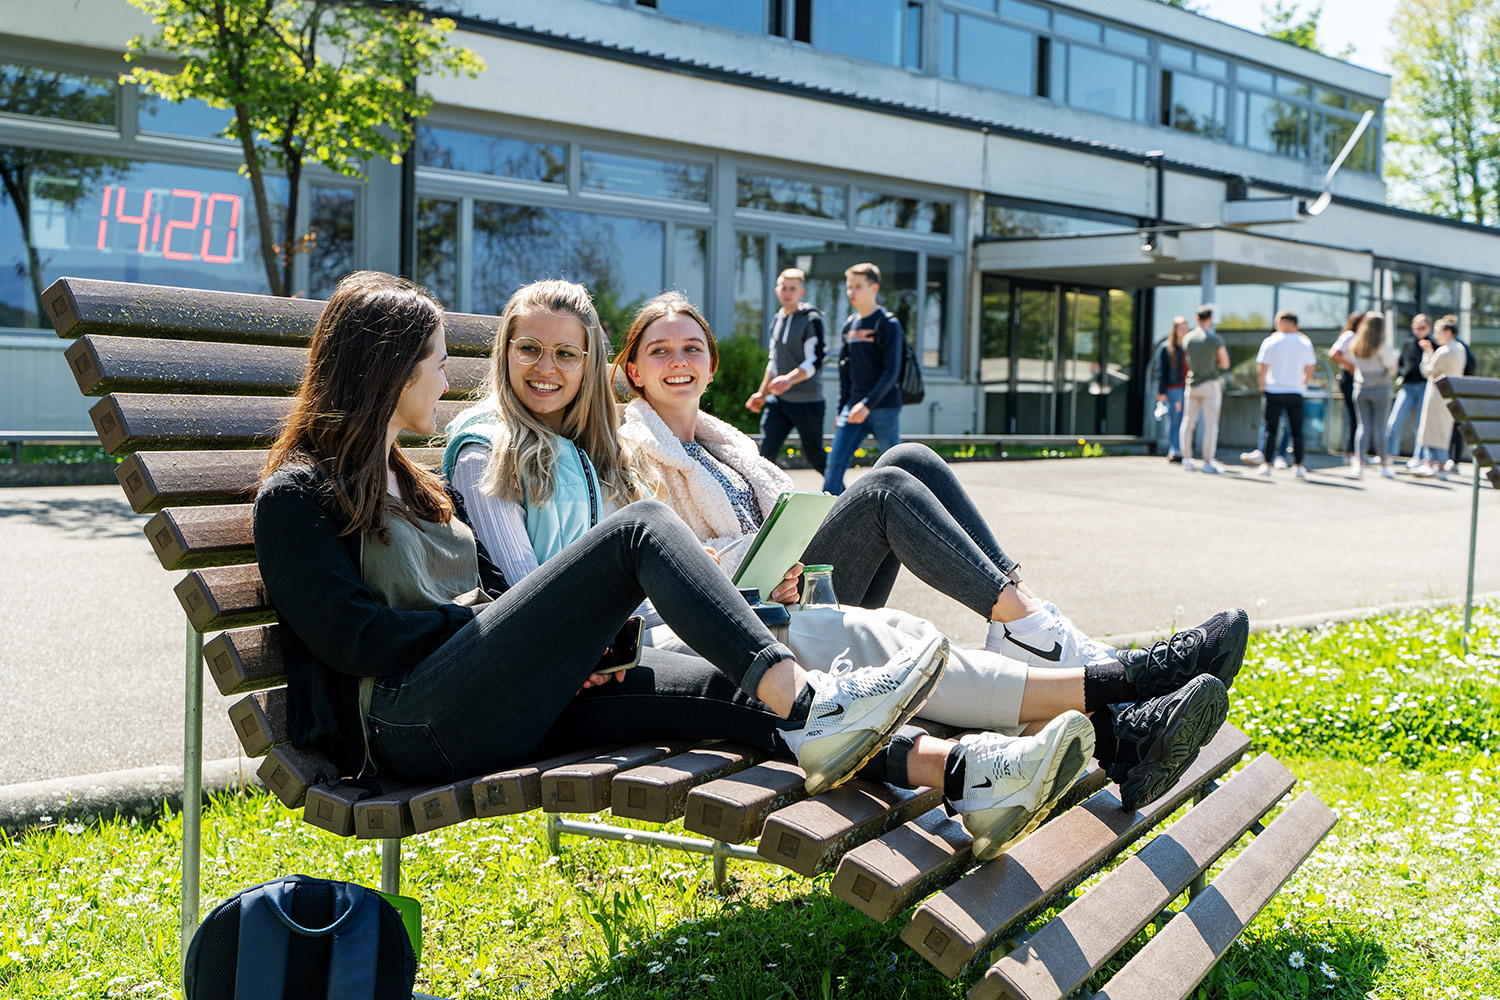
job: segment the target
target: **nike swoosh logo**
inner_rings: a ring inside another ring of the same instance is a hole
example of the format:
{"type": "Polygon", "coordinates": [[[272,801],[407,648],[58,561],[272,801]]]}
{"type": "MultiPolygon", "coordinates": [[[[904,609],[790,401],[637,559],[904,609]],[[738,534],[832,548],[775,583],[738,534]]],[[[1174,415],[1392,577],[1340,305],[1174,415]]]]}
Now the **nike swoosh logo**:
{"type": "Polygon", "coordinates": [[[844,706],[840,704],[835,704],[824,711],[818,717],[819,720],[840,717],[844,712],[844,706]]]}
{"type": "Polygon", "coordinates": [[[989,778],[985,778],[982,783],[976,783],[973,787],[977,789],[982,789],[992,787],[992,782],[989,778]]]}
{"type": "Polygon", "coordinates": [[[1024,643],[1007,632],[1007,638],[1015,645],[1049,661],[1059,662],[1062,655],[1062,644],[1055,642],[1052,649],[1045,651],[1024,643]]]}

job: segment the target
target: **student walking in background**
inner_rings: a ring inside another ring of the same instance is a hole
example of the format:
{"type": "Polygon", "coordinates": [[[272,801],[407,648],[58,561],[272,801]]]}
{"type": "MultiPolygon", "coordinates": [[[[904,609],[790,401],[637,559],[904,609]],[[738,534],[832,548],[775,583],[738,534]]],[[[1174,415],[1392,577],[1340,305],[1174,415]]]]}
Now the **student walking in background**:
{"type": "Polygon", "coordinates": [[[1223,340],[1213,329],[1214,308],[1207,304],[1200,307],[1195,315],[1199,324],[1182,339],[1188,367],[1185,407],[1180,432],[1180,446],[1183,470],[1194,471],[1201,467],[1193,458],[1192,442],[1195,427],[1201,417],[1203,422],[1201,468],[1204,473],[1216,474],[1222,471],[1215,461],[1219,421],[1223,397],[1222,373],[1230,367],[1229,355],[1223,340]]]}
{"type": "MultiPolygon", "coordinates": [[[[1280,418],[1286,414],[1293,444],[1294,473],[1298,479],[1305,479],[1303,421],[1305,391],[1317,364],[1316,353],[1310,340],[1299,332],[1297,314],[1283,309],[1275,315],[1275,331],[1263,341],[1257,354],[1257,378],[1262,394],[1267,451],[1274,454],[1277,449],[1280,418]]],[[[1270,476],[1272,466],[1264,463],[1256,470],[1261,476],[1270,476]]]]}
{"type": "Polygon", "coordinates": [[[1438,321],[1433,333],[1437,346],[1430,340],[1423,341],[1420,372],[1427,380],[1417,438],[1418,465],[1412,473],[1419,476],[1435,476],[1441,480],[1447,479],[1446,463],[1449,457],[1448,449],[1455,420],[1434,383],[1441,376],[1462,374],[1465,355],[1456,342],[1458,322],[1456,316],[1448,315],[1438,321]]]}
{"type": "Polygon", "coordinates": [[[1397,367],[1398,360],[1394,350],[1386,340],[1383,315],[1370,311],[1360,318],[1353,335],[1334,359],[1342,365],[1347,364],[1352,371],[1355,430],[1350,459],[1350,475],[1357,478],[1363,475],[1363,456],[1366,445],[1372,442],[1378,456],[1382,478],[1393,478],[1390,462],[1390,450],[1386,433],[1386,424],[1391,403],[1391,378],[1397,367]]]}
{"type": "Polygon", "coordinates": [[[1157,360],[1158,382],[1157,403],[1165,405],[1168,422],[1168,462],[1178,463],[1182,461],[1180,437],[1187,371],[1186,356],[1181,343],[1188,329],[1185,317],[1177,316],[1173,320],[1170,332],[1159,348],[1157,360]]]}
{"type": "Polygon", "coordinates": [[[843,343],[839,366],[840,392],[834,436],[825,471],[824,490],[837,496],[844,491],[844,474],[865,437],[872,434],[883,453],[900,443],[901,392],[898,384],[903,356],[902,340],[905,335],[898,318],[878,304],[881,275],[878,267],[872,263],[860,263],[846,269],[846,295],[854,312],[845,323],[842,333],[843,343]]]}
{"type": "MultiPolygon", "coordinates": [[[[1347,357],[1348,348],[1355,336],[1355,332],[1364,313],[1357,310],[1350,313],[1343,328],[1327,352],[1327,357],[1339,365],[1337,384],[1344,403],[1347,434],[1346,449],[1350,457],[1354,456],[1357,417],[1354,400],[1355,375],[1352,361],[1347,357]]],[[[1367,438],[1367,442],[1374,444],[1367,438]]]]}
{"type": "Polygon", "coordinates": [[[820,375],[827,346],[823,313],[801,301],[805,291],[805,273],[798,268],[787,268],[778,277],[774,290],[781,307],[771,323],[768,363],[758,390],[747,399],[745,408],[761,413],[760,455],[773,463],[792,428],[798,431],[804,457],[819,474],[825,473],[826,459],[823,444],[825,403],[820,375]]]}
{"type": "MultiPolygon", "coordinates": [[[[1431,332],[1431,324],[1428,315],[1419,313],[1411,321],[1410,334],[1399,350],[1397,374],[1401,381],[1387,425],[1388,446],[1393,454],[1400,454],[1405,425],[1412,414],[1420,412],[1427,382],[1420,369],[1424,353],[1422,346],[1431,332]]],[[[1421,464],[1417,454],[1420,448],[1419,442],[1413,446],[1413,458],[1406,464],[1410,470],[1421,464]]]]}

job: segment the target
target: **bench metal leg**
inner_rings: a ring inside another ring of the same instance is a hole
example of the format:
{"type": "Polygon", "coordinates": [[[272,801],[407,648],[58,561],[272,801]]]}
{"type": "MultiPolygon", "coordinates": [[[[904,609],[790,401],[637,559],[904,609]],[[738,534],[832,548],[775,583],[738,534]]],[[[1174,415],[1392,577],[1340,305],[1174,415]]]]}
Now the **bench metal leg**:
{"type": "Polygon", "coordinates": [[[381,840],[381,891],[390,895],[399,895],[400,886],[401,842],[400,838],[387,838],[381,840]]]}
{"type": "Polygon", "coordinates": [[[184,774],[182,808],[183,833],[181,907],[180,920],[181,942],[180,962],[185,962],[190,941],[197,928],[200,897],[201,814],[202,782],[203,637],[189,622],[186,631],[184,746],[184,774]]]}
{"type": "Polygon", "coordinates": [[[1462,637],[1462,652],[1467,656],[1471,650],[1470,643],[1477,540],[1477,527],[1480,491],[1480,462],[1471,454],[1471,462],[1473,469],[1471,520],[1468,561],[1467,584],[1462,637]]]}
{"type": "Polygon", "coordinates": [[[754,847],[654,831],[645,831],[599,823],[568,819],[558,813],[547,813],[546,825],[549,848],[554,855],[560,853],[560,838],[563,833],[618,842],[647,845],[710,856],[713,860],[715,891],[722,893],[727,873],[728,859],[773,863],[759,854],[754,847]]]}

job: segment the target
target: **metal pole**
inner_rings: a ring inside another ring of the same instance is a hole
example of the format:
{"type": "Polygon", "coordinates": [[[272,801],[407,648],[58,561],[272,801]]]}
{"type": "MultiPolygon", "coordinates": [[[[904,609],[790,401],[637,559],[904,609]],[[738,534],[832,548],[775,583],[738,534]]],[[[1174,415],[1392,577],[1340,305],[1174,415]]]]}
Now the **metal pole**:
{"type": "Polygon", "coordinates": [[[203,704],[202,635],[188,622],[186,630],[184,743],[184,774],[182,804],[183,833],[180,920],[181,942],[180,963],[185,962],[189,945],[198,924],[200,888],[202,770],[202,714],[203,704]]]}
{"type": "Polygon", "coordinates": [[[383,838],[381,844],[381,891],[390,895],[399,895],[400,886],[401,840],[397,838],[383,838]]]}
{"type": "Polygon", "coordinates": [[[1462,649],[1465,656],[1470,652],[1470,631],[1472,619],[1472,610],[1477,542],[1477,528],[1480,488],[1480,462],[1471,454],[1471,462],[1473,469],[1473,478],[1470,541],[1469,546],[1467,583],[1462,640],[1462,649]]]}

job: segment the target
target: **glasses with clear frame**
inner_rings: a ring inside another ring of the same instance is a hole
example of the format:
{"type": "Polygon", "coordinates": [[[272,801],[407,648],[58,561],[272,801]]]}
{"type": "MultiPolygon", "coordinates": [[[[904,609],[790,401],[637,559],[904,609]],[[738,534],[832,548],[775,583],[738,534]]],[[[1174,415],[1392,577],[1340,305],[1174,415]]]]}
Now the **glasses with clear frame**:
{"type": "Polygon", "coordinates": [[[551,352],[553,363],[559,370],[570,371],[577,369],[585,360],[588,352],[582,346],[566,343],[549,348],[529,337],[513,339],[509,347],[510,358],[518,365],[524,367],[531,367],[540,362],[545,353],[551,352]]]}

